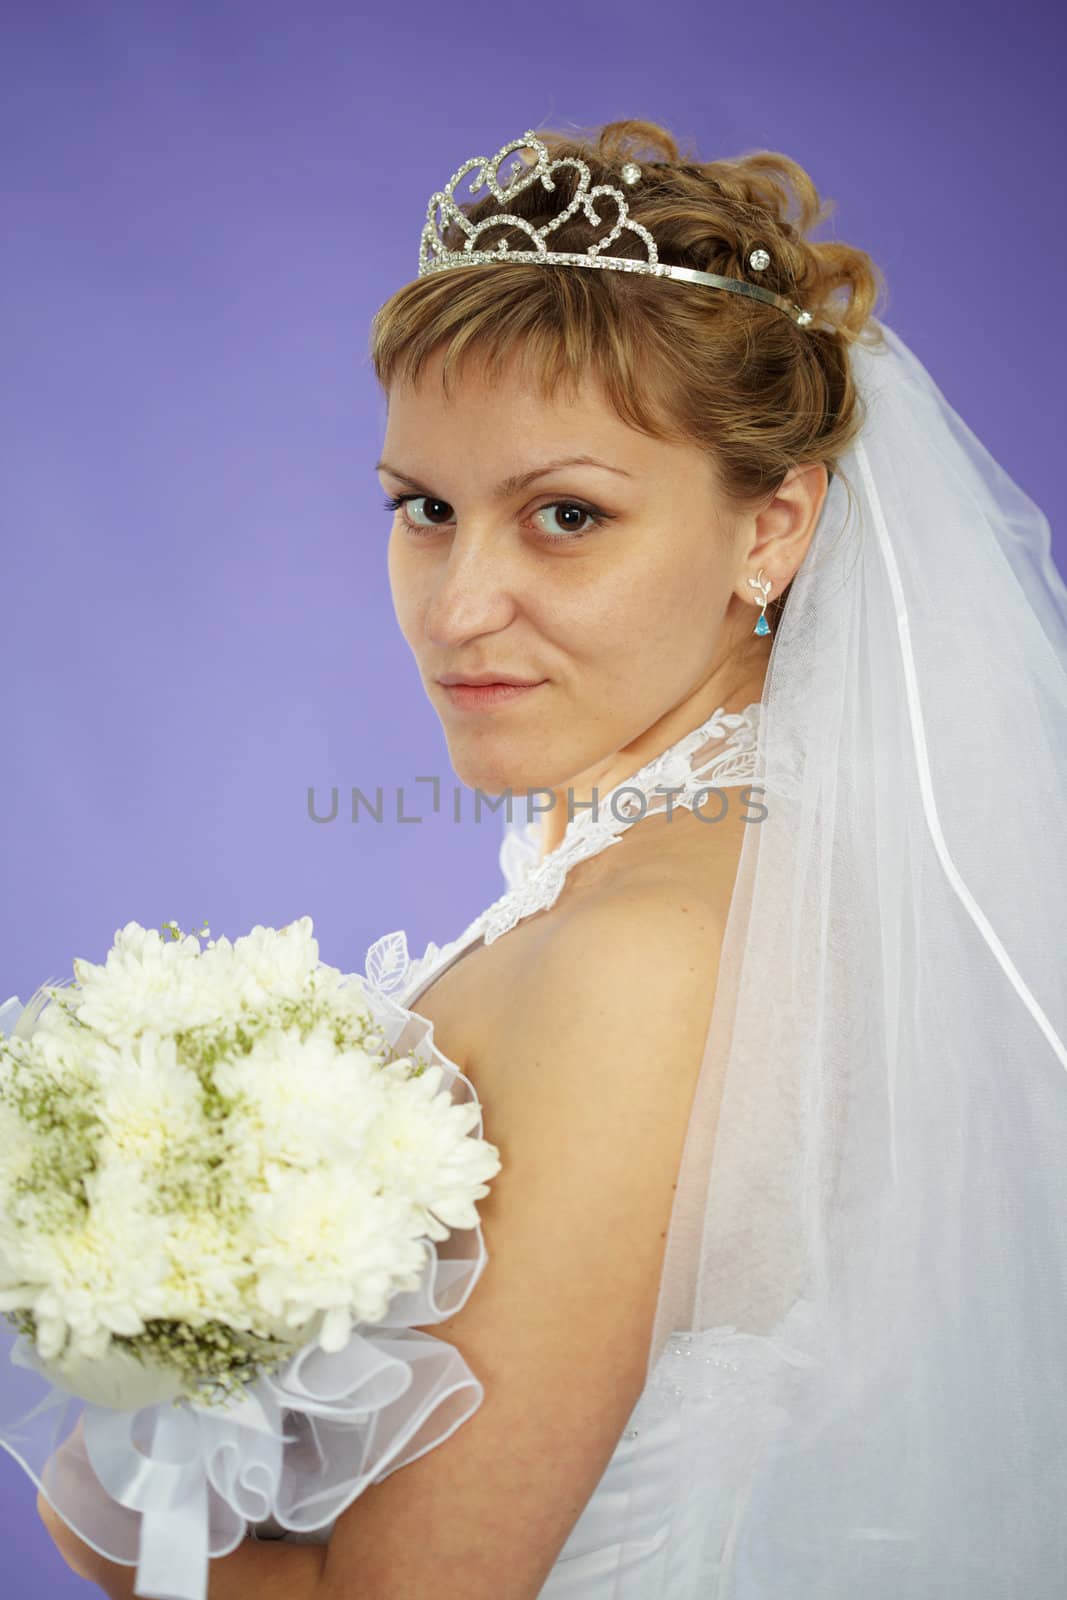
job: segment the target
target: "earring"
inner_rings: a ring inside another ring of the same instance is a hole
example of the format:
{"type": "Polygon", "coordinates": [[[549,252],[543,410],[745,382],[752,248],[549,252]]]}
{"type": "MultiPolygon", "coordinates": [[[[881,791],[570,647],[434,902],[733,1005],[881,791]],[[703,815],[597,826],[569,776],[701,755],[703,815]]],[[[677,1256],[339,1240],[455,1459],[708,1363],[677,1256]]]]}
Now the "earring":
{"type": "Polygon", "coordinates": [[[747,581],[749,585],[760,593],[761,597],[762,612],[753,631],[757,635],[764,636],[769,634],[771,630],[766,618],[766,605],[772,586],[770,580],[763,579],[763,570],[761,567],[757,578],[748,577],[747,581]]]}

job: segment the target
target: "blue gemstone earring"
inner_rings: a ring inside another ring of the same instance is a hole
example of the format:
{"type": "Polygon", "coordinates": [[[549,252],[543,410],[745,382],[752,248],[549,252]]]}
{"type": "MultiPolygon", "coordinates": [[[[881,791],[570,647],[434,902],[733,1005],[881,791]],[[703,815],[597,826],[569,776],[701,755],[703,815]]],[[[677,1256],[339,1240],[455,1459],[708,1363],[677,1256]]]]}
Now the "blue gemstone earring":
{"type": "Polygon", "coordinates": [[[766,618],[766,605],[772,586],[770,581],[763,578],[763,569],[761,568],[757,578],[748,577],[747,581],[749,585],[758,591],[761,596],[762,611],[753,631],[756,635],[765,636],[772,632],[766,618]]]}

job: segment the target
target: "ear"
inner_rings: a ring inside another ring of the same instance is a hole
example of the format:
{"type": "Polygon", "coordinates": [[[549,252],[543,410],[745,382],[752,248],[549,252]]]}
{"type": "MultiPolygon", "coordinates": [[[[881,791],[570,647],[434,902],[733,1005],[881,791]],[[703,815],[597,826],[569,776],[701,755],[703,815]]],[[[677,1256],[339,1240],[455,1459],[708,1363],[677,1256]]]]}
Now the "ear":
{"type": "Polygon", "coordinates": [[[753,605],[754,592],[746,581],[761,569],[771,584],[769,599],[773,600],[783,593],[802,563],[817,525],[829,486],[829,474],[824,462],[790,467],[778,489],[762,507],[742,518],[739,548],[739,564],[735,592],[748,608],[753,605]]]}

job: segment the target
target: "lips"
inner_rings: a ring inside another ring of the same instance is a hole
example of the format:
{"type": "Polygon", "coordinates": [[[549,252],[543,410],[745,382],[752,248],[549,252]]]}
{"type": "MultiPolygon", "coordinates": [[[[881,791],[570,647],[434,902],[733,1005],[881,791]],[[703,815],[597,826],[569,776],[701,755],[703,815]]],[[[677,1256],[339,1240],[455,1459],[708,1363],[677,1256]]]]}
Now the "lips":
{"type": "Polygon", "coordinates": [[[540,680],[528,680],[508,674],[487,674],[465,677],[447,674],[437,680],[445,687],[484,687],[498,684],[523,687],[534,687],[540,680]]]}
{"type": "Polygon", "coordinates": [[[479,684],[473,684],[461,682],[443,685],[451,704],[458,709],[483,710],[508,704],[535,692],[542,683],[507,683],[498,681],[479,684]]]}

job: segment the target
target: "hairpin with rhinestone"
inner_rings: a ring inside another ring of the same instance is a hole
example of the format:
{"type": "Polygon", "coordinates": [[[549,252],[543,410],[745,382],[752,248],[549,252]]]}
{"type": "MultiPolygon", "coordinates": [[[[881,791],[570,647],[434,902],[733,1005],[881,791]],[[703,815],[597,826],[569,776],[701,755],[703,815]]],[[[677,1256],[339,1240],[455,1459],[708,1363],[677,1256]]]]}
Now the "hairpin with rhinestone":
{"type": "MultiPolygon", "coordinates": [[[[590,185],[590,168],[577,157],[550,158],[546,145],[529,129],[523,136],[506,143],[492,158],[474,157],[463,163],[443,189],[432,194],[420,240],[418,277],[456,267],[516,260],[533,264],[550,263],[619,270],[680,280],[738,293],[776,306],[800,327],[811,325],[813,314],[765,287],[744,280],[660,262],[654,237],[644,226],[630,218],[623,191],[609,184],[590,185]],[[578,185],[570,203],[540,228],[507,210],[508,202],[537,180],[550,192],[556,187],[551,174],[559,168],[572,168],[578,173],[578,185]],[[581,253],[550,251],[546,238],[580,208],[595,227],[603,223],[593,201],[600,195],[607,195],[618,205],[618,217],[607,233],[581,253]],[[502,211],[474,224],[454,201],[455,185],[472,169],[471,195],[483,187],[505,207],[502,211]],[[529,238],[531,247],[511,250],[503,239],[492,249],[477,249],[479,236],[503,224],[517,228],[529,238]],[[625,230],[641,238],[647,250],[647,258],[613,257],[602,253],[625,230]],[[499,183],[499,165],[511,151],[522,149],[536,153],[534,163],[517,157],[504,184],[499,183]],[[442,236],[452,223],[466,235],[462,250],[447,249],[442,236]]],[[[759,246],[751,251],[747,262],[754,271],[763,271],[770,263],[770,254],[759,246]]],[[[641,170],[637,162],[627,161],[620,170],[623,181],[630,187],[641,179],[641,170]]]]}

